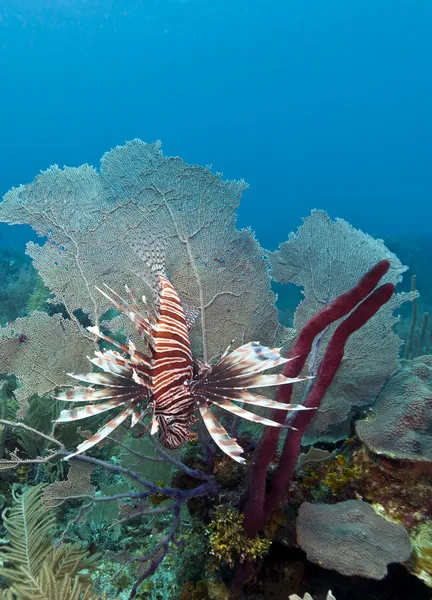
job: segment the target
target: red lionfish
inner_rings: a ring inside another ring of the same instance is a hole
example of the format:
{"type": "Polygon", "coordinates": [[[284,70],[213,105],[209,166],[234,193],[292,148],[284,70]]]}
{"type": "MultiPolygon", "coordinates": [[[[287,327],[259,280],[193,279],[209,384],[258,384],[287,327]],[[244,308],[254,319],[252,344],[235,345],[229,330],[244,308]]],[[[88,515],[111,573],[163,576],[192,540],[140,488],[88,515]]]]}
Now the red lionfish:
{"type": "Polygon", "coordinates": [[[241,408],[236,402],[274,409],[297,410],[304,408],[300,405],[287,405],[250,393],[248,389],[287,384],[303,380],[300,378],[288,378],[280,374],[261,374],[266,370],[283,364],[289,360],[280,356],[280,349],[271,349],[254,342],[246,343],[230,353],[228,348],[213,366],[193,358],[188,332],[194,320],[189,318],[173,286],[165,275],[158,273],[158,304],[154,318],[150,318],[140,307],[127,286],[128,302],[106,285],[113,297],[97,288],[117,309],[129,317],[148,347],[149,355],[142,352],[130,341],[127,345],[119,343],[103,334],[98,327],[88,327],[91,333],[117,347],[119,351],[96,351],[90,361],[103,371],[84,374],[68,374],[73,378],[96,387],[75,387],[53,396],[59,400],[91,403],[84,406],[62,411],[57,422],[66,422],[86,418],[119,407],[123,409],[89,439],[80,444],[70,458],[87,450],[102,440],[130,416],[132,428],[151,408],[152,412],[151,434],[159,433],[161,444],[170,449],[175,449],[194,436],[190,428],[197,419],[194,415],[197,408],[210,435],[222,451],[239,463],[244,463],[243,450],[227,432],[210,409],[211,404],[237,416],[267,426],[288,427],[241,408]]]}

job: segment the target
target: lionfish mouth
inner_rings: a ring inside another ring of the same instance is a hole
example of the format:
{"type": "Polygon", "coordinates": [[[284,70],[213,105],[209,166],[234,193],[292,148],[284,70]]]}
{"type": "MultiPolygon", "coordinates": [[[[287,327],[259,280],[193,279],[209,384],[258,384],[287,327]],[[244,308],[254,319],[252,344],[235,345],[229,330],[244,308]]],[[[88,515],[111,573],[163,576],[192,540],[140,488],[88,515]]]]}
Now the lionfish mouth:
{"type": "Polygon", "coordinates": [[[99,290],[115,307],[132,321],[148,349],[148,355],[137,349],[132,342],[122,344],[103,334],[97,326],[88,328],[96,337],[113,345],[117,350],[98,351],[88,360],[102,371],[70,376],[87,385],[72,388],[53,396],[59,400],[87,404],[61,412],[57,422],[67,422],[85,418],[118,408],[122,409],[95,434],[81,444],[67,459],[84,452],[105,438],[130,417],[132,427],[145,416],[151,404],[158,415],[153,417],[150,433],[154,435],[159,432],[161,444],[173,450],[195,435],[191,429],[197,409],[211,437],[220,449],[238,463],[244,463],[243,450],[235,438],[231,437],[212,411],[212,405],[243,419],[266,426],[285,428],[290,427],[244,409],[241,404],[287,411],[306,409],[301,405],[283,404],[258,394],[250,393],[250,389],[284,385],[301,381],[305,378],[288,378],[281,374],[265,374],[264,372],[284,364],[290,360],[280,356],[280,348],[271,349],[256,342],[249,342],[230,352],[228,348],[213,366],[192,357],[189,332],[194,320],[187,319],[178,294],[165,275],[158,274],[157,307],[152,319],[146,314],[145,304],[142,308],[126,286],[129,299],[125,300],[107,286],[108,292],[99,290]]]}

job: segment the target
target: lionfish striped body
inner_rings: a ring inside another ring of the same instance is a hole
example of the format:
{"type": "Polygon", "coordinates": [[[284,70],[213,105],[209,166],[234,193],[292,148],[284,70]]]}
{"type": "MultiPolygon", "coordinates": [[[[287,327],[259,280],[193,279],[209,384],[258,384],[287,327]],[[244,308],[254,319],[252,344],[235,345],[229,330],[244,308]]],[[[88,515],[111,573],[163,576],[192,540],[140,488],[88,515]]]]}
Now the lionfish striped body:
{"type": "Polygon", "coordinates": [[[191,430],[197,408],[213,440],[225,453],[238,462],[244,463],[243,450],[219,422],[209,406],[214,405],[242,418],[268,426],[288,427],[241,408],[239,403],[284,410],[299,410],[304,407],[283,404],[247,391],[252,388],[280,385],[302,380],[298,378],[291,379],[279,374],[262,374],[265,370],[281,365],[289,360],[280,356],[280,350],[263,347],[257,342],[248,343],[231,352],[227,350],[213,367],[193,359],[188,331],[190,325],[177,293],[165,275],[158,274],[158,305],[153,320],[144,314],[128,288],[129,300],[125,300],[108,287],[112,297],[104,291],[98,290],[133,322],[148,348],[148,355],[138,350],[133,343],[121,344],[104,335],[97,326],[88,328],[93,334],[117,347],[118,351],[95,352],[95,358],[88,359],[103,372],[71,376],[84,383],[93,384],[89,387],[76,387],[55,395],[58,400],[91,403],[85,406],[62,411],[57,422],[64,422],[81,419],[120,407],[120,412],[89,439],[82,443],[69,458],[85,451],[106,437],[130,416],[132,427],[151,410],[152,415],[151,434],[159,433],[160,441],[168,448],[175,449],[194,436],[191,430]]]}
{"type": "Polygon", "coordinates": [[[189,388],[189,384],[193,376],[193,360],[185,314],[179,298],[172,285],[166,277],[159,276],[160,289],[159,302],[159,311],[157,323],[152,326],[153,348],[152,389],[155,421],[152,428],[153,434],[160,428],[160,439],[165,446],[172,449],[178,448],[188,437],[195,403],[189,388]]]}

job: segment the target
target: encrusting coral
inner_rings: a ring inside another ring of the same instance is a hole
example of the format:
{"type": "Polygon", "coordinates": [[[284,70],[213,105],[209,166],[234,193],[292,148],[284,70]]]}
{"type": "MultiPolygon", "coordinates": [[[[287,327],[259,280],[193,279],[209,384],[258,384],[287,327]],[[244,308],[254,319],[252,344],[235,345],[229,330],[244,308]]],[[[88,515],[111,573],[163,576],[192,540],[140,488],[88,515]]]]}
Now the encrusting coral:
{"type": "Polygon", "coordinates": [[[238,561],[242,562],[247,561],[256,561],[267,553],[271,544],[271,540],[264,538],[259,535],[252,539],[246,536],[243,527],[243,515],[232,507],[221,505],[215,508],[213,512],[211,521],[207,527],[207,532],[209,539],[210,553],[220,562],[224,562],[231,566],[238,561]]]}
{"type": "Polygon", "coordinates": [[[412,548],[408,533],[401,525],[389,522],[377,514],[369,504],[354,499],[332,505],[304,503],[300,508],[297,520],[297,540],[301,548],[307,552],[308,559],[328,569],[333,569],[344,575],[359,575],[367,578],[381,579],[386,576],[388,563],[408,561],[412,552],[412,548]]]}
{"type": "Polygon", "coordinates": [[[376,453],[398,459],[432,462],[432,404],[430,400],[432,396],[432,355],[416,357],[409,361],[405,361],[400,369],[385,386],[375,401],[372,414],[367,419],[356,422],[356,429],[357,433],[367,446],[376,453]]]}
{"type": "Polygon", "coordinates": [[[412,559],[410,560],[409,569],[414,573],[430,587],[432,587],[432,520],[428,520],[421,524],[414,530],[412,535],[413,553],[412,559]]]}
{"type": "Polygon", "coordinates": [[[430,484],[432,473],[432,466],[424,461],[413,463],[409,461],[392,460],[380,455],[375,455],[355,437],[345,442],[339,453],[329,454],[324,458],[299,465],[294,488],[296,497],[300,501],[305,499],[310,501],[327,502],[358,498],[380,507],[389,519],[402,523],[409,531],[421,522],[432,517],[432,503],[430,495],[430,484]]]}

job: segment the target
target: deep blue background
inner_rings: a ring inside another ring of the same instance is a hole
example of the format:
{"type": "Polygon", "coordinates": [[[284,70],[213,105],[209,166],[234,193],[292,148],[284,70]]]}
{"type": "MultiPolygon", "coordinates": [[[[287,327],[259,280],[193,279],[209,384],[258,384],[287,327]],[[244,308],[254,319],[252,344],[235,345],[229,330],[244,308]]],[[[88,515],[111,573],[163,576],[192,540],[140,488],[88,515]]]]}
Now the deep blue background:
{"type": "MultiPolygon", "coordinates": [[[[314,207],[322,208],[377,236],[430,232],[432,220],[431,144],[432,140],[432,0],[141,0],[2,0],[0,10],[0,196],[12,186],[32,180],[36,173],[52,164],[78,166],[86,161],[97,166],[103,152],[136,136],[146,141],[162,139],[164,153],[178,155],[190,163],[211,164],[227,178],[245,178],[251,186],[245,195],[238,223],[252,226],[264,246],[275,247],[314,207]]],[[[3,243],[10,242],[10,233],[1,225],[3,243]]]]}

